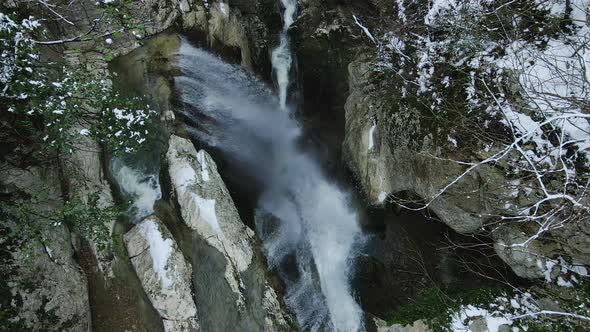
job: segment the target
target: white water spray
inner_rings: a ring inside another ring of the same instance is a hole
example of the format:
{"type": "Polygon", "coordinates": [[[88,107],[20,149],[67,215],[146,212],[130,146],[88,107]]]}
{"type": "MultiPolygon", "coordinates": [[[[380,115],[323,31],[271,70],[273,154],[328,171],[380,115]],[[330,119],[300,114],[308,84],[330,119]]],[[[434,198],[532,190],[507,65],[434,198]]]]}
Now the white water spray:
{"type": "Polygon", "coordinates": [[[292,63],[292,58],[288,33],[288,29],[294,22],[297,9],[297,0],[280,0],[285,9],[283,15],[283,27],[281,32],[279,45],[272,51],[271,60],[278,87],[278,91],[281,109],[286,110],[290,74],[292,63]]]}
{"type": "Polygon", "coordinates": [[[348,331],[352,332],[363,330],[363,314],[352,294],[349,279],[351,260],[355,255],[356,246],[361,236],[356,214],[350,207],[349,195],[329,180],[320,168],[318,162],[298,147],[301,131],[299,125],[288,112],[279,111],[280,103],[267,86],[236,66],[225,63],[216,57],[183,41],[180,49],[178,63],[183,75],[176,78],[176,86],[180,91],[185,107],[185,115],[194,126],[188,131],[201,142],[219,149],[228,160],[239,165],[240,176],[253,180],[262,192],[258,202],[256,225],[270,266],[278,271],[287,286],[286,302],[294,311],[302,330],[348,331]]]}
{"type": "Polygon", "coordinates": [[[129,214],[132,218],[132,222],[137,222],[150,215],[154,212],[154,205],[157,200],[161,198],[161,188],[156,174],[145,174],[141,171],[130,167],[126,165],[119,159],[115,159],[112,163],[111,167],[113,174],[123,193],[128,199],[132,200],[132,204],[130,208],[129,214]]]}

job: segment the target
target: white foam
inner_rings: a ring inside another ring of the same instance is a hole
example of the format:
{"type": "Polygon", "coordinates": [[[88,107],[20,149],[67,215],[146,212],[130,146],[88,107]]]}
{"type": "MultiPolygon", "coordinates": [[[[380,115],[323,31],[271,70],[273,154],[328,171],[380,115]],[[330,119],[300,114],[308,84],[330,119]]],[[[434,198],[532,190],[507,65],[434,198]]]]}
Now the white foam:
{"type": "Polygon", "coordinates": [[[139,221],[154,212],[154,205],[157,200],[161,198],[161,189],[157,175],[153,174],[147,175],[139,170],[133,169],[125,165],[119,160],[115,160],[112,167],[114,176],[122,191],[132,200],[131,213],[133,221],[139,221]]]}

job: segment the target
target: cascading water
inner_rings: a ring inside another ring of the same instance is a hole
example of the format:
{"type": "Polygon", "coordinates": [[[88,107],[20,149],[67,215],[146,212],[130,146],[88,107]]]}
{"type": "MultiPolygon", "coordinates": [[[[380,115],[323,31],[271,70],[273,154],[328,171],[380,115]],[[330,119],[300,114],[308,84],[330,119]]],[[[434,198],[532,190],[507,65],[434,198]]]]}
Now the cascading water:
{"type": "Polygon", "coordinates": [[[283,27],[281,32],[279,45],[272,51],[271,60],[277,83],[281,110],[285,110],[287,106],[288,89],[290,80],[289,81],[292,62],[292,58],[288,34],[288,30],[294,21],[297,8],[297,0],[280,0],[285,9],[283,16],[283,27]]]}
{"type": "Polygon", "coordinates": [[[286,30],[293,21],[296,1],[282,0],[287,11],[280,45],[273,52],[273,62],[279,85],[279,101],[266,85],[236,66],[228,64],[203,50],[193,47],[183,40],[178,57],[178,65],[182,73],[175,81],[185,107],[185,115],[195,126],[189,128],[190,134],[202,143],[220,150],[225,157],[240,166],[239,171],[242,176],[252,180],[262,193],[258,199],[256,218],[257,233],[261,238],[270,267],[277,270],[287,286],[286,301],[296,315],[302,330],[353,331],[363,330],[363,315],[351,292],[350,280],[351,260],[362,237],[355,212],[350,208],[349,195],[326,177],[316,160],[297,145],[302,133],[299,125],[287,109],[286,98],[291,58],[286,30]]]}
{"type": "Polygon", "coordinates": [[[265,85],[235,66],[225,63],[216,57],[183,41],[178,60],[182,75],[175,80],[185,106],[185,116],[193,123],[198,123],[198,127],[189,128],[189,132],[199,141],[218,149],[234,163],[239,163],[242,176],[253,179],[264,193],[259,198],[257,216],[257,231],[262,240],[269,264],[278,270],[287,285],[286,301],[296,314],[302,329],[309,330],[357,331],[362,329],[362,312],[352,296],[349,281],[350,259],[361,236],[356,214],[349,207],[348,195],[327,179],[314,159],[298,148],[297,142],[301,132],[299,125],[287,112],[279,111],[277,99],[265,85]]]}
{"type": "Polygon", "coordinates": [[[122,192],[132,203],[128,212],[132,222],[137,222],[148,216],[154,212],[154,205],[157,200],[161,198],[161,191],[158,179],[157,172],[151,174],[147,174],[148,172],[133,168],[122,160],[118,159],[114,159],[111,166],[111,170],[122,192]]]}

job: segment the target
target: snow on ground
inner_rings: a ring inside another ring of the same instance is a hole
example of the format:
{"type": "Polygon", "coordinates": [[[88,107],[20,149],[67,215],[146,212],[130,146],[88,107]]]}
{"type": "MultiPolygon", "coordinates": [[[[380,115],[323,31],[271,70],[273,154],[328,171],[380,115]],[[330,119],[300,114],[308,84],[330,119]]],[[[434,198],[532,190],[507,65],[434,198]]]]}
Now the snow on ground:
{"type": "Polygon", "coordinates": [[[480,317],[485,320],[489,332],[498,332],[501,325],[512,325],[514,321],[497,313],[488,311],[488,310],[469,305],[460,310],[460,311],[453,316],[452,325],[452,330],[456,332],[461,331],[471,331],[469,328],[470,319],[480,317]]]}
{"type": "Polygon", "coordinates": [[[44,247],[46,252],[51,259],[53,258],[53,252],[51,248],[45,244],[44,243],[44,247]]]}
{"type": "Polygon", "coordinates": [[[555,259],[544,258],[544,260],[538,259],[536,260],[536,264],[540,271],[542,271],[544,275],[546,283],[555,283],[559,286],[571,288],[580,283],[579,282],[578,278],[581,279],[588,276],[588,270],[584,265],[576,263],[570,263],[560,256],[555,259]]]}
{"type": "MultiPolygon", "coordinates": [[[[501,325],[507,325],[512,326],[512,331],[518,331],[522,328],[526,328],[526,321],[521,320],[527,316],[532,319],[540,314],[550,312],[541,310],[537,303],[538,298],[527,292],[522,293],[518,293],[512,296],[499,296],[489,303],[480,305],[470,305],[462,306],[457,312],[451,313],[451,331],[470,331],[469,326],[474,320],[481,319],[485,321],[487,327],[490,332],[498,332],[501,325]]],[[[569,288],[575,287],[579,283],[578,278],[582,278],[588,275],[588,271],[584,266],[577,264],[571,264],[565,261],[561,256],[554,260],[547,260],[544,264],[541,260],[537,260],[537,264],[539,268],[545,271],[546,282],[554,282],[559,286],[569,288]]],[[[573,313],[564,313],[564,315],[577,315],[573,313]]],[[[551,312],[554,314],[561,314],[561,312],[551,312]]]]}
{"type": "MultiPolygon", "coordinates": [[[[516,322],[523,323],[517,317],[537,312],[540,310],[534,303],[534,299],[530,293],[521,293],[512,297],[500,296],[490,303],[485,305],[470,305],[462,306],[458,311],[451,314],[451,328],[452,332],[471,331],[468,326],[476,320],[480,319],[484,321],[489,332],[498,332],[502,325],[514,326],[516,322]]],[[[511,331],[519,331],[519,327],[512,327],[511,331]]]]}
{"type": "Polygon", "coordinates": [[[210,180],[210,175],[206,165],[205,153],[202,149],[196,155],[200,168],[200,177],[187,159],[183,158],[179,160],[179,163],[174,165],[172,171],[175,175],[172,180],[179,191],[179,195],[183,195],[188,191],[191,196],[200,217],[204,221],[213,229],[215,233],[221,233],[221,228],[215,210],[216,200],[202,197],[193,191],[190,187],[196,185],[200,181],[206,182],[210,180]]]}
{"type": "Polygon", "coordinates": [[[192,183],[197,179],[195,170],[187,163],[183,163],[182,167],[179,167],[173,171],[175,175],[173,179],[178,185],[178,187],[184,189],[192,183]]]}
{"type": "MultiPolygon", "coordinates": [[[[540,125],[543,121],[556,116],[571,115],[567,119],[554,120],[549,124],[564,131],[564,141],[578,146],[578,153],[584,153],[590,166],[590,117],[580,115],[585,104],[579,101],[590,100],[590,30],[587,11],[590,5],[590,0],[571,0],[572,32],[548,36],[540,36],[533,42],[517,34],[501,42],[479,39],[467,32],[461,42],[450,37],[440,40],[429,34],[411,35],[411,42],[416,48],[413,61],[417,62],[417,78],[411,83],[419,85],[419,94],[436,100],[430,107],[437,110],[440,97],[434,89],[432,79],[437,64],[450,63],[455,67],[470,70],[471,82],[465,86],[468,110],[481,106],[477,97],[484,92],[479,81],[488,79],[487,84],[491,86],[502,81],[502,76],[515,77],[523,92],[524,105],[511,104],[501,92],[495,96],[497,103],[488,108],[492,115],[500,113],[506,126],[513,127],[517,136],[527,136],[526,142],[535,142],[535,147],[528,156],[532,161],[555,165],[565,150],[551,144],[540,125]],[[468,43],[474,47],[462,47],[451,60],[440,56],[461,43],[468,43]],[[501,46],[506,52],[500,59],[493,50],[501,46]],[[494,69],[498,74],[497,80],[487,77],[494,69]]],[[[490,1],[484,0],[462,2],[454,0],[434,0],[429,2],[428,12],[424,17],[424,23],[431,28],[444,27],[454,24],[464,24],[460,19],[467,14],[483,16],[490,1]]],[[[386,32],[379,40],[381,57],[377,62],[377,68],[392,68],[391,54],[399,54],[398,66],[411,56],[404,54],[404,41],[392,32],[386,32]]],[[[548,10],[553,17],[557,18],[566,14],[565,0],[537,0],[538,7],[548,10]]],[[[398,17],[405,17],[404,1],[398,1],[398,17]]],[[[365,29],[358,19],[354,16],[356,24],[365,29]]],[[[401,76],[408,75],[401,69],[397,74],[401,76]]]]}
{"type": "MultiPolygon", "coordinates": [[[[590,28],[587,23],[586,16],[586,9],[590,4],[590,0],[572,0],[572,16],[575,32],[569,35],[562,34],[556,38],[546,39],[546,46],[541,46],[522,40],[515,40],[506,50],[506,55],[496,63],[498,67],[510,71],[518,72],[518,81],[525,93],[530,110],[537,115],[538,121],[534,120],[531,116],[516,112],[507,106],[505,111],[507,120],[522,134],[533,132],[533,140],[538,145],[548,147],[552,144],[548,140],[541,138],[542,133],[538,125],[545,119],[557,116],[572,115],[569,118],[552,122],[553,126],[561,128],[569,140],[578,145],[580,151],[586,151],[586,159],[590,164],[590,156],[587,152],[590,148],[590,124],[587,118],[579,117],[582,112],[579,100],[590,100],[590,28]]],[[[545,4],[554,15],[562,15],[565,8],[562,2],[551,1],[545,4]]]]}
{"type": "Polygon", "coordinates": [[[450,136],[447,136],[447,141],[451,143],[454,147],[457,147],[458,146],[457,141],[456,139],[450,136]]]}
{"type": "Polygon", "coordinates": [[[202,219],[209,224],[216,233],[220,233],[221,229],[216,215],[215,208],[216,200],[203,198],[196,194],[193,194],[193,199],[198,207],[199,209],[199,214],[202,219]]]}
{"type": "Polygon", "coordinates": [[[440,13],[445,12],[443,11],[448,10],[457,6],[456,1],[452,0],[435,0],[430,2],[429,10],[427,14],[424,19],[425,24],[429,25],[435,22],[440,13]]]}
{"type": "Polygon", "coordinates": [[[173,286],[173,282],[168,275],[167,263],[172,251],[172,247],[173,243],[171,239],[164,239],[156,222],[150,219],[145,219],[139,226],[143,236],[147,241],[149,245],[149,252],[152,258],[153,265],[153,269],[160,279],[163,288],[169,289],[173,286]]]}

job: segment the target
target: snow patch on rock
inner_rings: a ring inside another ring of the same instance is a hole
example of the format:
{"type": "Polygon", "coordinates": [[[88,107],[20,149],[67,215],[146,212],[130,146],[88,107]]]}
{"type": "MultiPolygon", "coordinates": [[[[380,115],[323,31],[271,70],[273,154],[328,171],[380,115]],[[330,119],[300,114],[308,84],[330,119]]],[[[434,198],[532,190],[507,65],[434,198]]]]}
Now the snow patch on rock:
{"type": "Polygon", "coordinates": [[[214,199],[210,199],[202,198],[194,193],[194,199],[199,209],[201,217],[209,224],[214,231],[218,233],[222,231],[219,225],[215,211],[215,206],[216,202],[214,199]]]}
{"type": "Polygon", "coordinates": [[[244,285],[239,273],[246,271],[252,262],[254,254],[250,243],[255,233],[242,223],[227,189],[217,170],[215,163],[203,149],[198,153],[189,140],[173,135],[170,139],[169,148],[166,155],[168,166],[168,171],[182,217],[185,223],[211,246],[220,252],[226,260],[225,278],[233,291],[238,295],[236,302],[239,307],[243,306],[245,300],[242,291],[244,285]]]}
{"type": "Polygon", "coordinates": [[[152,258],[154,270],[161,280],[162,287],[167,288],[171,288],[174,284],[168,275],[167,264],[172,252],[172,239],[164,239],[156,223],[152,220],[147,219],[139,225],[142,234],[149,244],[149,251],[152,258]]]}

